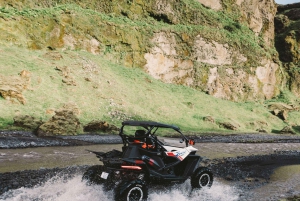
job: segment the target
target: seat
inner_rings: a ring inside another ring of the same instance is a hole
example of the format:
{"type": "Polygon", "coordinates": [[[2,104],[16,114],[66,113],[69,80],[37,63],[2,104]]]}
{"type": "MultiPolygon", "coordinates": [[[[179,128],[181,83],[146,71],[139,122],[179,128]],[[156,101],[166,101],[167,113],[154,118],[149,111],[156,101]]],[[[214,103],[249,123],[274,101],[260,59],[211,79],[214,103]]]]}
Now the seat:
{"type": "Polygon", "coordinates": [[[135,133],[134,137],[128,137],[129,142],[134,144],[138,144],[141,145],[145,143],[146,139],[146,131],[144,130],[136,130],[135,133]]]}
{"type": "Polygon", "coordinates": [[[139,137],[138,138],[142,137],[146,137],[146,131],[144,130],[136,130],[135,133],[135,137],[139,137]]]}
{"type": "Polygon", "coordinates": [[[139,144],[137,143],[141,143],[143,148],[154,149],[155,146],[153,142],[149,136],[147,134],[146,136],[146,131],[144,130],[136,130],[135,134],[135,138],[134,138],[133,142],[139,144]]]}

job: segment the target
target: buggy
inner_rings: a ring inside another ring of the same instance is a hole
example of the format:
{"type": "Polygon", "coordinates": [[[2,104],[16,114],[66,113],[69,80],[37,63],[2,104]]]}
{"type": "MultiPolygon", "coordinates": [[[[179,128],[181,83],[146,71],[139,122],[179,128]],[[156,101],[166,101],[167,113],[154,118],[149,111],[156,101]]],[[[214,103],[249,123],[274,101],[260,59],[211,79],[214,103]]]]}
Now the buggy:
{"type": "Polygon", "coordinates": [[[104,153],[105,152],[90,151],[96,155],[103,164],[89,167],[83,175],[83,179],[93,184],[102,184],[106,190],[110,190],[114,189],[114,196],[116,201],[136,201],[147,200],[148,194],[148,186],[155,184],[165,184],[184,183],[189,177],[192,189],[198,188],[209,187],[213,184],[213,174],[207,167],[199,167],[202,158],[196,154],[197,149],[193,147],[195,141],[186,137],[177,126],[150,121],[123,121],[119,134],[123,142],[122,151],[114,150],[104,153]],[[184,143],[184,147],[169,146],[158,139],[156,134],[162,129],[169,129],[173,132],[179,133],[180,137],[180,143],[184,143]],[[135,135],[128,135],[127,127],[129,131],[135,135]]]}

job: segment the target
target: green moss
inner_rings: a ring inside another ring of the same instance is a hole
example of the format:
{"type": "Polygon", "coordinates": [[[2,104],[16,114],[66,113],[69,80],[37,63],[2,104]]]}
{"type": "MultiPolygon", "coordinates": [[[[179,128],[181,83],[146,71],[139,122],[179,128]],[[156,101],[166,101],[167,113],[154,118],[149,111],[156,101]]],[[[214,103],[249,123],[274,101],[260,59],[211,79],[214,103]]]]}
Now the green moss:
{"type": "MultiPolygon", "coordinates": [[[[136,13],[140,16],[136,19],[132,19],[121,13],[128,10],[141,8],[136,4],[131,4],[127,2],[121,2],[113,1],[110,3],[102,4],[94,2],[89,4],[82,2],[81,6],[76,4],[59,4],[67,1],[56,2],[55,6],[50,7],[18,9],[7,7],[1,8],[0,13],[7,16],[20,16],[27,17],[34,22],[36,18],[55,17],[55,24],[73,24],[69,26],[62,30],[68,33],[74,33],[78,35],[90,35],[95,37],[101,42],[114,44],[116,39],[120,42],[118,38],[115,34],[119,34],[126,36],[131,36],[137,40],[131,40],[130,45],[132,49],[141,52],[150,47],[149,40],[154,32],[162,31],[169,32],[174,32],[178,34],[188,34],[192,38],[200,33],[202,37],[218,42],[222,44],[227,44],[234,49],[238,49],[243,54],[249,58],[253,64],[257,63],[257,57],[262,57],[268,55],[269,50],[259,47],[263,45],[263,40],[255,36],[253,32],[246,26],[236,21],[240,16],[240,14],[235,6],[230,6],[231,1],[224,1],[225,12],[217,11],[203,7],[201,4],[193,0],[187,0],[178,2],[169,2],[179,20],[178,22],[169,24],[154,18],[145,13],[136,13]],[[115,27],[116,30],[122,30],[122,32],[116,33],[112,31],[106,31],[115,27]],[[111,11],[115,9],[106,9],[106,7],[112,8],[116,7],[115,13],[111,11]],[[183,7],[185,10],[184,14],[181,12],[183,7]],[[117,12],[121,5],[122,10],[117,12]],[[74,18],[70,16],[76,16],[76,20],[71,18],[74,18]],[[66,21],[66,15],[69,20],[66,21]]],[[[37,41],[44,40],[35,34],[33,29],[33,32],[29,31],[31,33],[32,45],[35,48],[43,47],[43,43],[37,41]]],[[[149,8],[155,3],[151,1],[142,5],[149,8]]],[[[61,39],[57,39],[58,41],[48,42],[57,43],[57,47],[61,43],[61,39]]],[[[126,37],[122,37],[123,39],[122,43],[127,43],[126,37]]]]}
{"type": "Polygon", "coordinates": [[[281,102],[283,103],[296,105],[300,103],[297,102],[299,101],[297,97],[290,91],[286,89],[281,91],[280,90],[280,94],[278,96],[271,100],[265,101],[267,103],[275,101],[277,102],[281,102]]]}

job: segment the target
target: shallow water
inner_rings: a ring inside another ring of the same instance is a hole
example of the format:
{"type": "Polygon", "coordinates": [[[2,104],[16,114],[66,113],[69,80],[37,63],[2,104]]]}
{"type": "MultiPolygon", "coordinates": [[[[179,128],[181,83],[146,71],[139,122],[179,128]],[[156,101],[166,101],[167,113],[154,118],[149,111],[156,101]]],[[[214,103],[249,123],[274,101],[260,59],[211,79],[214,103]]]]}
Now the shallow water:
{"type": "Polygon", "coordinates": [[[250,192],[246,193],[247,197],[252,199],[247,199],[250,200],[254,200],[259,197],[261,201],[262,200],[277,200],[282,199],[288,197],[299,196],[300,194],[300,165],[290,165],[288,166],[284,166],[277,168],[271,176],[270,178],[270,182],[267,184],[250,192]]]}
{"type": "MultiPolygon", "coordinates": [[[[20,149],[0,149],[0,173],[7,172],[12,172],[22,170],[33,170],[43,168],[65,167],[75,165],[90,165],[101,164],[94,154],[89,153],[87,150],[101,151],[105,152],[114,149],[121,150],[122,144],[100,144],[98,145],[80,146],[68,147],[70,146],[26,148],[20,149]]],[[[300,150],[300,143],[259,143],[255,144],[251,143],[198,143],[194,146],[198,149],[197,153],[201,156],[205,158],[211,159],[227,157],[232,157],[256,155],[263,155],[272,154],[277,151],[300,150]]],[[[178,143],[178,140],[170,139],[164,141],[177,146],[183,146],[183,144],[178,143]]]]}
{"type": "Polygon", "coordinates": [[[88,152],[87,149],[90,150],[101,151],[106,152],[115,149],[121,150],[121,145],[119,144],[116,145],[112,144],[106,144],[102,145],[98,145],[66,147],[39,147],[35,148],[13,149],[0,149],[0,173],[7,172],[11,172],[23,170],[34,170],[42,168],[47,168],[64,167],[76,165],[91,165],[100,164],[99,160],[95,156],[95,155],[88,152]]]}
{"type": "MultiPolygon", "coordinates": [[[[148,201],[155,201],[159,200],[170,201],[197,201],[201,200],[210,201],[218,201],[261,200],[278,200],[288,196],[299,195],[300,191],[300,165],[295,165],[293,166],[287,166],[279,168],[273,174],[270,183],[262,187],[252,190],[238,189],[233,182],[224,181],[219,178],[215,178],[212,188],[197,190],[191,192],[191,187],[188,180],[183,184],[172,187],[157,187],[149,189],[149,194],[148,201]],[[280,172],[283,171],[285,172],[291,170],[292,171],[281,176],[280,172]]],[[[0,196],[0,201],[81,201],[85,200],[94,201],[113,201],[113,191],[104,192],[101,185],[87,185],[86,182],[81,179],[82,175],[75,175],[74,177],[66,179],[65,177],[54,177],[43,184],[30,188],[21,188],[9,191],[0,196]]]]}
{"type": "MultiPolygon", "coordinates": [[[[155,201],[159,200],[168,201],[192,201],[207,200],[212,201],[259,200],[277,200],[295,195],[300,195],[300,165],[291,165],[278,167],[270,177],[269,183],[253,189],[240,188],[236,181],[226,181],[221,178],[215,178],[212,188],[190,192],[189,180],[184,184],[169,188],[161,188],[149,189],[149,201],[155,201]]],[[[102,163],[92,154],[85,150],[87,149],[97,151],[109,151],[113,149],[121,150],[121,145],[105,144],[101,145],[97,145],[70,147],[49,147],[18,149],[0,149],[0,172],[11,172],[20,170],[45,168],[64,167],[75,165],[94,165],[102,163]]],[[[0,196],[0,200],[17,201],[49,201],[88,200],[113,201],[113,192],[104,192],[100,186],[89,186],[80,180],[82,175],[77,175],[66,180],[62,177],[55,177],[41,185],[36,186],[32,188],[22,188],[10,191],[0,196]]],[[[195,147],[199,149],[197,153],[205,158],[212,159],[227,157],[231,157],[273,154],[278,151],[286,151],[293,150],[300,151],[300,143],[260,143],[256,144],[248,143],[198,143],[195,147]]]]}
{"type": "MultiPolygon", "coordinates": [[[[12,190],[0,196],[0,200],[11,201],[30,201],[34,200],[43,201],[80,201],[84,200],[95,201],[113,201],[113,195],[112,191],[108,192],[104,192],[101,185],[94,185],[88,186],[85,182],[81,180],[81,175],[76,175],[75,177],[66,180],[61,177],[53,178],[42,185],[39,185],[32,188],[21,188],[16,190],[12,190]]],[[[157,189],[153,190],[149,189],[149,201],[155,201],[159,200],[170,201],[197,201],[201,200],[214,201],[233,201],[238,200],[238,194],[235,188],[229,185],[226,185],[216,181],[210,189],[205,189],[194,191],[190,194],[191,188],[188,181],[185,183],[166,190],[159,190],[157,189]]]]}

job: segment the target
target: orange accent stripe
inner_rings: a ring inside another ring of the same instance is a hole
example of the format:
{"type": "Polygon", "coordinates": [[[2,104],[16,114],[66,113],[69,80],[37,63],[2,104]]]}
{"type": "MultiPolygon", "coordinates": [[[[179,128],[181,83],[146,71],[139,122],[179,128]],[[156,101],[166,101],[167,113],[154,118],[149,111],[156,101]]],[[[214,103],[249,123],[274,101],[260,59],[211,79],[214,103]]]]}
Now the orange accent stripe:
{"type": "Polygon", "coordinates": [[[139,166],[121,166],[121,168],[128,169],[139,170],[143,169],[139,166]]]}

